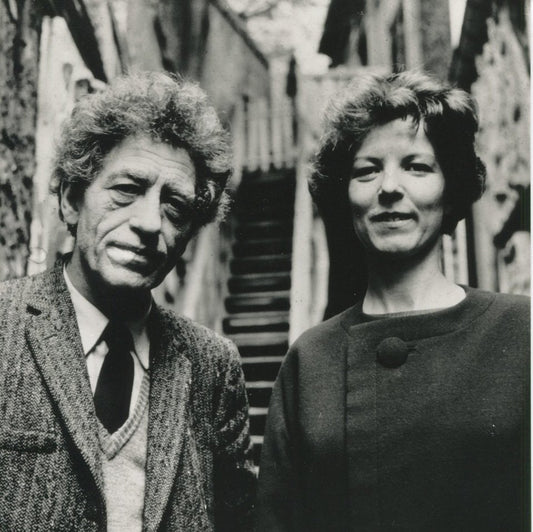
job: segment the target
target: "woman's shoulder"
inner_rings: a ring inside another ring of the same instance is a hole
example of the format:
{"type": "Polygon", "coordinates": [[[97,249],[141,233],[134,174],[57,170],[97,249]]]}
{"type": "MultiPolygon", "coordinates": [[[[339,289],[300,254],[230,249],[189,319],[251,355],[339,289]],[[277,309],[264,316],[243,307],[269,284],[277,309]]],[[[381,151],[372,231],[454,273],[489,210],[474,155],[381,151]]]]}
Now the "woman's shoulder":
{"type": "Polygon", "coordinates": [[[303,348],[307,349],[312,346],[313,350],[323,347],[330,348],[334,345],[344,343],[347,335],[346,324],[353,323],[359,314],[359,307],[356,305],[312,327],[301,334],[292,346],[296,349],[303,348]]]}
{"type": "Polygon", "coordinates": [[[491,309],[498,312],[519,311],[521,314],[526,313],[529,315],[531,304],[530,296],[485,291],[480,289],[472,288],[467,288],[468,296],[477,300],[491,300],[491,309]]]}
{"type": "Polygon", "coordinates": [[[485,323],[484,328],[490,328],[493,332],[497,330],[502,334],[509,338],[513,336],[521,337],[525,334],[528,335],[531,327],[531,314],[530,297],[520,295],[490,292],[477,289],[468,288],[467,293],[468,297],[471,302],[470,308],[481,322],[475,321],[480,324],[485,323]]]}

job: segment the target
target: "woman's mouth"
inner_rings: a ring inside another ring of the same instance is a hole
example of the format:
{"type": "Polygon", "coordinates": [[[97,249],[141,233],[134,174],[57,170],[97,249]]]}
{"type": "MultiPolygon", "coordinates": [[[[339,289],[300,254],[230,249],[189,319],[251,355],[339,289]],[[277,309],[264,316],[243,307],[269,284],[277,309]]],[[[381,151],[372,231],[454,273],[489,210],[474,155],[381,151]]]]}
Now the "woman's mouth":
{"type": "Polygon", "coordinates": [[[387,211],[388,212],[382,212],[371,217],[372,222],[384,222],[386,223],[401,222],[414,219],[414,215],[411,213],[406,213],[402,212],[392,211],[391,212],[387,211]]]}

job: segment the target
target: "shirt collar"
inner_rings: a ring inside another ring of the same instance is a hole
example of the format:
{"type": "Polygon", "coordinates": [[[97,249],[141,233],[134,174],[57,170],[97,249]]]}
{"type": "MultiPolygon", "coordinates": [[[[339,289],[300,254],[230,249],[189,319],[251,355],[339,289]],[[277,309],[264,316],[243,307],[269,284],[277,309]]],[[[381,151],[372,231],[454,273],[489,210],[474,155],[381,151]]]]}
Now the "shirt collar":
{"type": "MultiPolygon", "coordinates": [[[[65,266],[63,272],[64,277],[74,308],[84,354],[86,356],[92,351],[99,340],[110,320],[102,312],[82,295],[71,282],[65,266]]],[[[152,303],[143,317],[137,320],[125,322],[131,332],[136,355],[144,369],[148,371],[149,365],[149,350],[150,344],[146,326],[148,317],[151,311],[152,303]]]]}

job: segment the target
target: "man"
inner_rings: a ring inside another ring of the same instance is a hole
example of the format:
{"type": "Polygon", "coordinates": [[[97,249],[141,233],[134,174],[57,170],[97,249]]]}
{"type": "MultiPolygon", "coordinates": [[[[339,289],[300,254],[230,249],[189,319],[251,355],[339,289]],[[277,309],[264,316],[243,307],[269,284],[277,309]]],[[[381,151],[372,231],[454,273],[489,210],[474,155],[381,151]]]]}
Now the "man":
{"type": "Polygon", "coordinates": [[[215,217],[224,204],[224,190],[230,171],[230,155],[226,135],[202,91],[193,84],[177,81],[167,75],[151,73],[119,79],[104,92],[88,96],[78,104],[62,133],[55,164],[51,190],[58,194],[61,216],[75,237],[74,253],[61,265],[43,274],[1,284],[0,288],[0,530],[76,530],[167,531],[242,530],[248,527],[255,478],[248,461],[250,444],[246,392],[235,345],[211,331],[160,308],[153,302],[149,291],[163,280],[198,229],[215,217]]]}

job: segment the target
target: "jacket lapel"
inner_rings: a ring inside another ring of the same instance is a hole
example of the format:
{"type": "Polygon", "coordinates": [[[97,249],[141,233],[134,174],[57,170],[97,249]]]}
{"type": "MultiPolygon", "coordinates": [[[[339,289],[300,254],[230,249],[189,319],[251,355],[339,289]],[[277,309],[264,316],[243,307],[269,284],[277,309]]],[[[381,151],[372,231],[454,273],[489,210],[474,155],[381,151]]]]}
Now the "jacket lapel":
{"type": "Polygon", "coordinates": [[[187,407],[190,391],[191,363],[187,355],[188,347],[183,337],[182,332],[175,320],[167,317],[155,305],[150,319],[149,330],[151,342],[151,383],[149,403],[148,440],[144,518],[145,529],[149,531],[157,530],[168,502],[177,472],[184,436],[187,431],[187,407]]]}
{"type": "Polygon", "coordinates": [[[90,470],[97,486],[103,495],[103,481],[99,453],[98,426],[82,347],[74,311],[68,291],[65,284],[61,268],[57,268],[40,276],[35,277],[27,301],[27,311],[29,315],[26,330],[26,338],[38,368],[62,419],[63,423],[90,470]]]}

